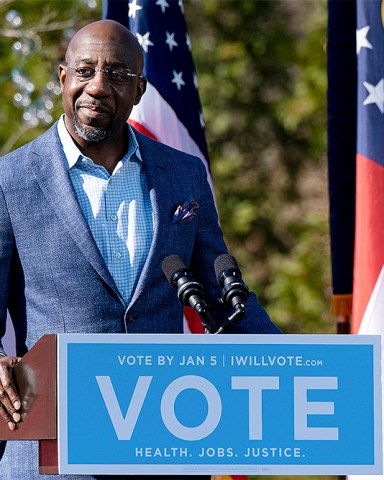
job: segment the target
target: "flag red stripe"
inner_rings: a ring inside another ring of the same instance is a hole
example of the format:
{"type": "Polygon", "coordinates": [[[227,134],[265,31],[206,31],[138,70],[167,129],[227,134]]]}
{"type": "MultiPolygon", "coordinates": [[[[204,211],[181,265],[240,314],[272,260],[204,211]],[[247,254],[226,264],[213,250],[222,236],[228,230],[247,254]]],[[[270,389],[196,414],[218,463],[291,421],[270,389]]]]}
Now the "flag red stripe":
{"type": "Polygon", "coordinates": [[[384,167],[361,155],[357,155],[356,196],[356,226],[354,272],[352,333],[357,333],[369,300],[381,270],[384,263],[384,224],[383,220],[384,190],[384,167]]]}
{"type": "Polygon", "coordinates": [[[138,122],[132,119],[129,119],[129,123],[137,130],[150,138],[154,140],[158,140],[158,138],[149,130],[141,124],[138,122]]]}
{"type": "Polygon", "coordinates": [[[191,333],[204,333],[204,328],[201,320],[199,316],[192,307],[184,307],[184,314],[188,322],[188,326],[191,333]]]}

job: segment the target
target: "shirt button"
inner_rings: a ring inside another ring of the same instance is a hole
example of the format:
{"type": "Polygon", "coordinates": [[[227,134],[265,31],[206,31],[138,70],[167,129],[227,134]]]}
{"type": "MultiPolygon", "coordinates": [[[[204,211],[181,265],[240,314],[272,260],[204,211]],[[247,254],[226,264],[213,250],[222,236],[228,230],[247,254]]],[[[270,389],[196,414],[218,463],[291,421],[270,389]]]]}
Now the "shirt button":
{"type": "Polygon", "coordinates": [[[111,222],[112,221],[116,221],[117,219],[117,215],[116,214],[112,214],[110,217],[111,222]]]}
{"type": "Polygon", "coordinates": [[[121,259],[122,257],[122,256],[121,252],[116,252],[115,255],[116,260],[117,259],[121,259]]]}

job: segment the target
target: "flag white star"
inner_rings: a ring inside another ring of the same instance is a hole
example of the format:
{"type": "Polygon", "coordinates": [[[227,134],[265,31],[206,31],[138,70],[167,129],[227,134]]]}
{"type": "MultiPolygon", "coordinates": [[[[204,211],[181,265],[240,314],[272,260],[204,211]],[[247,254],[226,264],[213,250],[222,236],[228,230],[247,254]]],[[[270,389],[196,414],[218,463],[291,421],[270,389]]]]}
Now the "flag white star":
{"type": "Polygon", "coordinates": [[[203,129],[205,126],[205,124],[202,112],[199,113],[200,120],[200,124],[203,129]]]}
{"type": "Polygon", "coordinates": [[[136,13],[137,11],[142,9],[143,7],[139,5],[137,5],[137,0],[131,0],[133,1],[128,4],[129,6],[129,10],[128,17],[131,18],[131,17],[134,18],[136,17],[136,13]]]}
{"type": "Polygon", "coordinates": [[[178,46],[178,44],[174,39],[174,37],[175,33],[172,33],[166,32],[166,38],[167,36],[166,43],[168,44],[170,51],[172,51],[174,46],[178,46]]]}
{"type": "Polygon", "coordinates": [[[142,35],[137,32],[136,35],[139,42],[141,46],[146,53],[148,52],[148,47],[150,46],[154,46],[154,43],[150,40],[149,39],[150,32],[148,32],[143,35],[142,35]]]}
{"type": "Polygon", "coordinates": [[[163,14],[164,13],[166,8],[169,7],[169,3],[168,5],[167,0],[157,0],[156,3],[157,6],[158,4],[161,8],[163,14]]]}
{"type": "Polygon", "coordinates": [[[366,37],[370,29],[370,26],[366,26],[362,28],[357,30],[356,31],[356,44],[357,54],[359,54],[362,48],[366,48],[373,49],[373,47],[366,37]]]}
{"type": "Polygon", "coordinates": [[[369,94],[363,103],[365,105],[371,104],[375,104],[379,109],[381,113],[384,113],[384,79],[381,79],[376,86],[371,84],[367,82],[363,82],[363,83],[369,94]]]}
{"type": "Polygon", "coordinates": [[[186,35],[186,44],[189,50],[190,52],[191,50],[191,43],[190,38],[187,32],[186,35]]]}
{"type": "Polygon", "coordinates": [[[195,72],[193,74],[193,83],[196,89],[198,89],[198,85],[197,76],[195,72]]]}
{"type": "Polygon", "coordinates": [[[173,76],[172,83],[175,83],[179,91],[182,88],[180,87],[185,85],[185,84],[184,80],[182,78],[183,72],[181,72],[177,73],[174,69],[173,72],[173,76]]]}

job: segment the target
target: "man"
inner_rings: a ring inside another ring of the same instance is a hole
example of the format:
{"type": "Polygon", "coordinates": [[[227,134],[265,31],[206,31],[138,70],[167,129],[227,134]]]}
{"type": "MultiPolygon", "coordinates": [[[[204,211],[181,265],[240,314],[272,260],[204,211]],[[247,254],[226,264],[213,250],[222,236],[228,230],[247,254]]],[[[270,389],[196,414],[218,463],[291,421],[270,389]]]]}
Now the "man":
{"type": "MultiPolygon", "coordinates": [[[[214,260],[226,251],[204,167],[199,160],[146,138],[126,124],[134,104],[138,104],[146,89],[146,80],[141,75],[143,60],[141,49],[133,34],[118,23],[106,20],[93,23],[80,30],[69,43],[64,64],[58,67],[65,115],[53,127],[34,141],[0,160],[0,275],[2,286],[0,293],[0,333],[4,333],[7,307],[14,323],[18,357],[7,356],[0,343],[0,413],[12,430],[20,420],[20,399],[12,383],[10,373],[17,361],[45,333],[183,333],[182,306],[162,272],[161,264],[168,255],[177,254],[204,285],[208,302],[219,312],[220,289],[214,276],[214,260]],[[189,207],[191,211],[187,222],[183,212],[189,207]]],[[[36,446],[34,442],[8,442],[0,466],[0,480],[38,479],[36,446]]],[[[279,333],[252,293],[247,303],[247,315],[231,332],[279,333]]],[[[94,478],[87,476],[65,476],[65,478],[94,478]]],[[[217,319],[223,321],[225,315],[219,313],[217,319]]]]}

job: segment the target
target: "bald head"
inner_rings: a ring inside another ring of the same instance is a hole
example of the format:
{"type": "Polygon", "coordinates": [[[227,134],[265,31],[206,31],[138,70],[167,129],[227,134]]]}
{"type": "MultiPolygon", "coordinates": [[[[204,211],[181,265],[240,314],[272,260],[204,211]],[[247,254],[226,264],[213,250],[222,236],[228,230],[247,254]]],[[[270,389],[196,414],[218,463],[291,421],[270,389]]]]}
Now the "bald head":
{"type": "Polygon", "coordinates": [[[141,72],[143,68],[143,53],[140,45],[135,35],[118,22],[111,20],[101,20],[89,24],[82,28],[73,36],[68,45],[65,57],[66,63],[71,64],[82,60],[79,55],[84,45],[92,46],[100,51],[113,48],[114,51],[119,52],[124,57],[129,56],[130,65],[126,66],[136,72],[141,72]]]}

